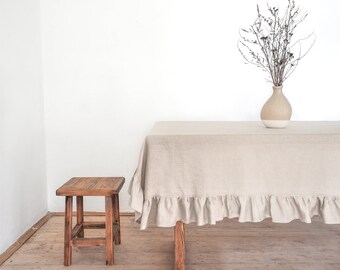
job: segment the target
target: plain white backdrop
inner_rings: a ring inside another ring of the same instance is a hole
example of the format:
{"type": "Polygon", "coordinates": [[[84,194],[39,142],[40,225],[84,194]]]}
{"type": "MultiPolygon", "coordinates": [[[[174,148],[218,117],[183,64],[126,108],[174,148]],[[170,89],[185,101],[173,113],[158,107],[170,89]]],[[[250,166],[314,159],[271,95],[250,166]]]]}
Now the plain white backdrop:
{"type": "MultiPolygon", "coordinates": [[[[237,49],[239,28],[251,24],[256,17],[256,2],[252,0],[233,1],[215,0],[138,1],[86,0],[66,0],[62,1],[42,1],[43,86],[45,97],[47,153],[48,202],[50,211],[63,211],[63,199],[55,197],[55,189],[71,176],[121,175],[126,177],[127,182],[121,196],[122,211],[129,211],[127,189],[131,177],[136,166],[139,152],[144,137],[156,120],[258,120],[261,107],[271,94],[271,84],[265,81],[267,75],[253,66],[245,65],[237,49]]],[[[303,38],[313,31],[317,37],[315,45],[284,86],[284,91],[293,106],[293,120],[340,120],[339,92],[337,84],[340,40],[338,27],[340,7],[337,1],[314,1],[300,0],[299,5],[310,14],[298,32],[303,38]]],[[[84,201],[91,210],[101,210],[102,200],[84,201]]],[[[266,1],[258,1],[261,6],[266,7],[266,1]]],[[[287,1],[279,1],[284,7],[287,1]]]]}
{"type": "Polygon", "coordinates": [[[47,213],[46,179],[43,100],[42,82],[40,16],[40,0],[29,1],[23,0],[6,1],[0,0],[0,254],[31,226],[47,213]]]}
{"type": "MultiPolygon", "coordinates": [[[[256,17],[256,2],[265,8],[267,1],[242,0],[238,1],[212,0],[57,0],[26,1],[22,0],[0,0],[5,9],[2,13],[10,14],[21,25],[32,25],[40,36],[24,35],[19,42],[31,44],[38,52],[32,66],[38,65],[36,77],[43,85],[34,87],[38,94],[43,91],[44,100],[37,100],[36,107],[44,106],[44,121],[40,120],[38,130],[44,126],[46,143],[40,146],[46,149],[46,158],[41,162],[42,170],[46,170],[47,192],[41,195],[47,197],[48,211],[64,211],[64,199],[55,196],[55,190],[72,176],[125,176],[127,181],[121,195],[121,211],[129,211],[127,188],[136,166],[141,145],[145,136],[156,121],[173,120],[207,120],[212,121],[251,120],[258,121],[261,108],[271,94],[271,84],[265,81],[267,75],[253,66],[245,64],[237,49],[239,28],[251,24],[256,17]],[[20,7],[23,3],[35,9],[29,18],[19,15],[14,6],[20,7]]],[[[310,13],[297,34],[304,37],[313,31],[317,37],[316,44],[284,85],[284,92],[291,103],[293,110],[292,120],[340,120],[338,76],[340,59],[340,41],[339,24],[340,2],[335,0],[315,1],[300,0],[296,3],[310,13]]],[[[0,24],[2,42],[17,43],[6,37],[17,30],[13,24],[0,24]]],[[[84,206],[88,210],[103,211],[103,199],[87,199],[84,206]]],[[[21,81],[23,74],[11,69],[16,81],[21,81]]],[[[6,77],[0,84],[5,86],[15,79],[6,77]]],[[[29,52],[21,56],[15,61],[25,61],[29,52]]],[[[24,90],[29,85],[22,80],[20,85],[24,90]]],[[[1,70],[8,68],[1,58],[1,70]]],[[[286,1],[277,1],[281,6],[285,6],[286,1]]],[[[33,182],[33,176],[26,180],[33,182]]],[[[10,52],[15,56],[15,48],[10,52]]],[[[17,67],[25,71],[25,67],[17,67]]]]}

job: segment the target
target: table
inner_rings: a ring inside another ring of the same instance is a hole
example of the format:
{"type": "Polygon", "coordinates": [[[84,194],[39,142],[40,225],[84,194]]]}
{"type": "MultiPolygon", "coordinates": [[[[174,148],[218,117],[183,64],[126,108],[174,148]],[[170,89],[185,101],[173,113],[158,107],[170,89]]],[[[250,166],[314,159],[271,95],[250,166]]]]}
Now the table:
{"type": "Polygon", "coordinates": [[[158,122],[146,137],[141,152],[138,166],[129,187],[130,205],[135,211],[136,221],[140,222],[140,228],[145,230],[150,222],[161,227],[175,227],[175,269],[184,269],[184,225],[195,221],[198,225],[213,224],[225,218],[238,218],[239,222],[259,222],[269,217],[274,222],[286,223],[296,219],[310,224],[312,216],[320,215],[326,224],[340,224],[340,122],[293,122],[285,129],[269,129],[264,127],[261,122],[158,122]]]}

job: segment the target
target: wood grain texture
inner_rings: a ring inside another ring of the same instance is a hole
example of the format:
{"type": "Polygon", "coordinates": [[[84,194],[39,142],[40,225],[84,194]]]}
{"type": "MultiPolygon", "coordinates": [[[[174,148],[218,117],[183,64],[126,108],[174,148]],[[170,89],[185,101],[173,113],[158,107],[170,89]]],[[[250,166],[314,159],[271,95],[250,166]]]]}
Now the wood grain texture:
{"type": "Polygon", "coordinates": [[[125,181],[125,177],[75,177],[72,178],[57,190],[56,193],[57,196],[110,196],[119,192],[123,185],[125,181]]]}
{"type": "MultiPolygon", "coordinates": [[[[84,216],[105,216],[105,212],[95,211],[84,211],[84,216]]],[[[134,212],[120,212],[120,216],[134,217],[134,212]]],[[[66,214],[63,212],[48,212],[53,216],[63,216],[66,214]]],[[[76,212],[74,212],[73,215],[76,215],[76,212]]]]}
{"type": "MultiPolygon", "coordinates": [[[[198,227],[194,224],[185,225],[186,253],[186,270],[288,270],[335,270],[340,269],[340,225],[326,225],[319,219],[315,217],[312,224],[307,224],[296,221],[286,224],[273,223],[268,219],[259,223],[240,223],[233,219],[227,219],[212,225],[198,227]]],[[[158,228],[153,226],[141,232],[133,217],[121,217],[122,235],[123,243],[115,247],[115,264],[111,267],[105,266],[105,247],[87,247],[73,248],[73,263],[70,269],[83,270],[102,270],[110,268],[121,270],[172,270],[174,266],[174,228],[158,228]]],[[[63,265],[63,239],[64,217],[60,216],[54,216],[42,227],[11,257],[2,265],[1,270],[41,269],[48,270],[57,270],[66,269],[63,265]]],[[[105,237],[105,230],[96,230],[85,230],[86,237],[105,237]]],[[[105,216],[85,216],[85,222],[104,222],[105,216]]],[[[72,221],[76,223],[76,216],[72,221]]]]}
{"type": "Polygon", "coordinates": [[[113,241],[115,240],[116,244],[120,244],[120,222],[119,203],[118,194],[125,181],[123,177],[77,177],[72,178],[56,191],[56,194],[60,196],[65,196],[65,218],[64,241],[64,265],[67,266],[71,265],[72,261],[72,247],[83,247],[100,246],[105,245],[106,249],[106,264],[111,266],[114,262],[113,247],[113,241]],[[84,222],[84,213],[83,196],[105,196],[105,223],[92,223],[84,222]],[[106,233],[104,238],[84,238],[84,228],[89,229],[98,229],[105,228],[106,233]],[[72,230],[72,223],[73,213],[72,206],[73,196],[76,196],[77,211],[76,212],[76,225],[72,230]]]}
{"type": "Polygon", "coordinates": [[[116,236],[115,234],[115,244],[117,245],[121,244],[121,236],[120,219],[119,202],[119,196],[120,195],[116,194],[112,196],[113,200],[113,210],[114,222],[119,225],[118,226],[119,230],[118,231],[116,236]]]}
{"type": "Polygon", "coordinates": [[[106,224],[104,223],[106,222],[84,222],[83,225],[85,229],[105,229],[106,224]]]}
{"type": "MultiPolygon", "coordinates": [[[[83,200],[83,196],[78,196],[76,197],[77,209],[77,225],[82,225],[82,224],[84,220],[84,211],[83,200]]],[[[83,238],[84,236],[84,227],[82,226],[80,226],[80,229],[76,236],[80,238],[83,238]]]]}
{"type": "Polygon", "coordinates": [[[184,223],[178,220],[174,229],[174,243],[175,255],[174,270],[185,270],[185,230],[184,223]]]}
{"type": "Polygon", "coordinates": [[[82,247],[105,246],[106,244],[106,239],[103,237],[99,237],[95,238],[76,238],[71,241],[71,245],[74,247],[82,247]]]}
{"type": "Polygon", "coordinates": [[[83,226],[83,224],[76,224],[76,225],[72,230],[72,239],[79,236],[80,232],[84,229],[83,226]]]}
{"type": "Polygon", "coordinates": [[[113,203],[112,196],[106,196],[105,199],[105,205],[106,215],[105,219],[106,225],[105,223],[106,231],[106,264],[111,266],[114,262],[113,245],[114,234],[113,236],[113,203]]]}
{"type": "Polygon", "coordinates": [[[24,243],[32,237],[32,236],[54,215],[49,212],[47,212],[47,214],[43,217],[35,224],[21,236],[20,236],[16,242],[7,249],[4,253],[0,254],[0,266],[9,258],[19,249],[25,244],[24,243]]]}
{"type": "Polygon", "coordinates": [[[71,244],[72,236],[72,217],[73,197],[71,196],[66,196],[65,199],[65,216],[64,237],[64,265],[67,266],[71,265],[72,261],[72,248],[71,244]]]}

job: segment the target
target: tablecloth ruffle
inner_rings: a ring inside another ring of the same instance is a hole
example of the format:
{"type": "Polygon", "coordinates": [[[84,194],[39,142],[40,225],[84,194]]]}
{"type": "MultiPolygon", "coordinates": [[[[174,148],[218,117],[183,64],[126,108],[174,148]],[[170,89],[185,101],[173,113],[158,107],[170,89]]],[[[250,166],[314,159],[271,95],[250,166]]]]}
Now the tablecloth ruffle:
{"type": "Polygon", "coordinates": [[[340,224],[340,197],[310,196],[292,196],[270,195],[221,195],[223,196],[201,197],[164,197],[166,198],[154,197],[146,200],[141,204],[129,203],[134,208],[136,221],[140,223],[140,229],[146,229],[150,223],[160,227],[168,227],[175,226],[177,221],[182,221],[186,224],[196,222],[198,226],[209,224],[213,224],[225,218],[238,218],[238,222],[259,222],[267,218],[271,218],[274,223],[287,223],[297,219],[306,223],[311,223],[311,218],[316,215],[322,216],[325,224],[340,224]],[[135,206],[143,205],[142,208],[135,206]]]}
{"type": "Polygon", "coordinates": [[[326,224],[340,224],[340,169],[339,165],[340,155],[340,123],[291,123],[290,129],[280,130],[264,129],[260,123],[176,123],[158,124],[146,138],[140,154],[138,166],[129,187],[130,205],[135,211],[135,218],[140,224],[140,229],[146,229],[150,223],[160,227],[173,227],[178,220],[187,223],[195,222],[199,225],[213,224],[225,218],[237,218],[239,222],[259,222],[267,218],[277,223],[287,223],[296,219],[309,224],[313,216],[320,215],[326,224]]]}

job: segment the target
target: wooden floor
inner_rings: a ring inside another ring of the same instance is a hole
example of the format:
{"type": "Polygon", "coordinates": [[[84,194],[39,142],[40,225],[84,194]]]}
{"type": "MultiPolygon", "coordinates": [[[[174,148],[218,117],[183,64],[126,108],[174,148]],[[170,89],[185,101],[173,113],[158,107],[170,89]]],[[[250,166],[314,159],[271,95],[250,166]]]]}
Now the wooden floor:
{"type": "MultiPolygon", "coordinates": [[[[340,225],[324,225],[321,221],[317,220],[311,224],[306,224],[295,221],[289,224],[273,224],[269,220],[259,223],[249,223],[243,224],[233,220],[225,220],[214,226],[207,226],[199,227],[192,225],[186,226],[186,270],[213,270],[233,269],[237,270],[266,269],[298,269],[333,270],[340,269],[340,225]]],[[[173,228],[153,228],[143,231],[139,231],[138,225],[135,224],[132,217],[122,217],[122,245],[115,247],[115,265],[109,267],[105,266],[105,252],[103,247],[97,247],[74,249],[73,256],[73,264],[68,269],[109,269],[146,270],[164,270],[173,268],[173,228]]],[[[60,216],[54,216],[21,248],[0,267],[5,270],[24,269],[44,269],[48,270],[67,269],[63,265],[63,226],[64,218],[60,216]]],[[[102,233],[102,230],[84,232],[86,236],[94,236],[102,233]]],[[[103,219],[103,217],[87,217],[86,220],[94,220],[103,219]]]]}

